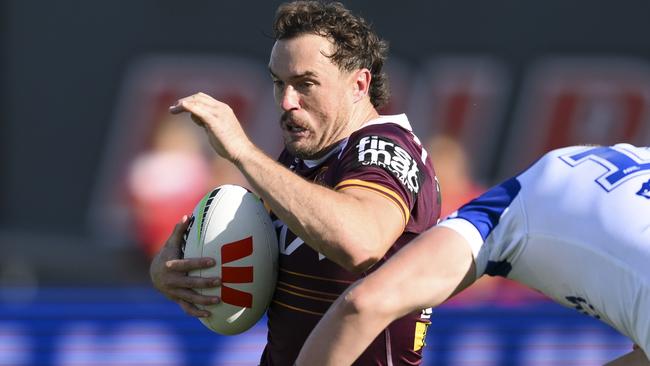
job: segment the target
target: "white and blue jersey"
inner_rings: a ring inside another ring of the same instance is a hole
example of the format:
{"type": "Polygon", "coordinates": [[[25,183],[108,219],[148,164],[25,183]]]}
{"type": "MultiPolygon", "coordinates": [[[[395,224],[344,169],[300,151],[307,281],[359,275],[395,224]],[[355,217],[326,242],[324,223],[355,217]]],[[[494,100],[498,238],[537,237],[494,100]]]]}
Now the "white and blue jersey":
{"type": "Polygon", "coordinates": [[[468,240],[474,255],[478,278],[484,274],[504,276],[538,290],[560,303],[602,320],[633,340],[650,356],[650,148],[620,144],[613,146],[574,146],[553,151],[547,154],[521,174],[502,183],[462,207],[441,224],[458,232],[468,240]]]}

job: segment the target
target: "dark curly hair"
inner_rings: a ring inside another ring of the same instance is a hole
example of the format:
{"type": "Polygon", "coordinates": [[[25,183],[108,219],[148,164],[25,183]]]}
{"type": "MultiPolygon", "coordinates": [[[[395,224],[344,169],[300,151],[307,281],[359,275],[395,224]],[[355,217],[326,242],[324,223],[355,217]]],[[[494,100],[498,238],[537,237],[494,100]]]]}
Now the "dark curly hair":
{"type": "Polygon", "coordinates": [[[356,69],[365,68],[369,69],[372,77],[369,92],[370,100],[375,108],[381,108],[389,99],[389,90],[387,76],[381,71],[388,52],[388,46],[387,42],[379,38],[364,19],[354,15],[339,2],[310,1],[295,1],[282,4],[277,10],[273,28],[275,40],[288,39],[304,34],[315,34],[328,38],[334,44],[335,52],[328,56],[341,70],[352,71],[356,69]]]}

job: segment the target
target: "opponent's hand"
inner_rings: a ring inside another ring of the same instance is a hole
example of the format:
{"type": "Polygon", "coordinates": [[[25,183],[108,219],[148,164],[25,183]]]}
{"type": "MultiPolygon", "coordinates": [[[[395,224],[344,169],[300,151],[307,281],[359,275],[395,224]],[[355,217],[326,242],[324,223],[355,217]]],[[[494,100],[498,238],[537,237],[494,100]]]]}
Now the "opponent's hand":
{"type": "Polygon", "coordinates": [[[252,144],[246,135],[233,111],[230,106],[213,98],[202,92],[180,99],[176,103],[170,107],[171,114],[179,114],[185,112],[189,112],[193,121],[198,125],[204,128],[209,138],[210,143],[217,153],[221,156],[233,162],[237,161],[240,154],[248,149],[252,144]]]}
{"type": "Polygon", "coordinates": [[[207,317],[211,315],[209,311],[200,309],[194,304],[209,305],[220,302],[219,297],[199,295],[194,289],[215,287],[221,284],[220,278],[205,278],[190,276],[186,273],[192,270],[212,267],[216,264],[213,258],[195,258],[181,259],[181,247],[184,241],[183,234],[187,229],[189,221],[185,215],[182,220],[175,227],[171,235],[152,261],[150,268],[150,276],[154,287],[170,299],[176,302],[189,315],[197,317],[207,317]]]}

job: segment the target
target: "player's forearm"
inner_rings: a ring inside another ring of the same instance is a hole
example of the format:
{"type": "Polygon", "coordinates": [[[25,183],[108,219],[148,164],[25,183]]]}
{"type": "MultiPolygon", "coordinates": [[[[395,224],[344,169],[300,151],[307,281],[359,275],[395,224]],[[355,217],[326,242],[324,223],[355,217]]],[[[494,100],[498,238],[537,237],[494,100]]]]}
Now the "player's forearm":
{"type": "Polygon", "coordinates": [[[334,303],[309,336],[302,348],[296,362],[296,366],[328,366],[351,365],[363,352],[382,330],[386,328],[392,321],[392,316],[374,311],[370,308],[358,308],[359,303],[349,298],[350,292],[349,289],[334,303]]]}
{"type": "Polygon", "coordinates": [[[387,240],[378,236],[379,229],[373,230],[372,225],[379,225],[369,212],[352,197],[303,179],[270,158],[256,147],[240,156],[235,163],[257,192],[272,209],[275,214],[298,236],[314,249],[345,268],[352,270],[367,267],[384,254],[384,249],[374,252],[377,247],[389,247],[379,243],[387,240]]]}
{"type": "Polygon", "coordinates": [[[421,256],[416,263],[408,256],[396,261],[395,260],[399,253],[367,277],[353,285],[341,295],[329,309],[311,333],[302,348],[296,364],[300,366],[304,365],[335,366],[352,364],[382,331],[393,321],[410,312],[421,309],[434,298],[438,298],[440,303],[446,298],[444,294],[436,296],[430,292],[420,291],[428,279],[411,276],[420,274],[421,268],[414,268],[426,261],[426,256],[421,256]]]}
{"type": "Polygon", "coordinates": [[[298,358],[298,365],[344,365],[351,364],[379,334],[386,327],[394,320],[414,311],[439,305],[455,293],[466,287],[474,281],[475,271],[470,248],[462,237],[450,229],[442,227],[434,227],[420,236],[410,243],[374,272],[352,286],[334,303],[309,336],[298,358]]]}

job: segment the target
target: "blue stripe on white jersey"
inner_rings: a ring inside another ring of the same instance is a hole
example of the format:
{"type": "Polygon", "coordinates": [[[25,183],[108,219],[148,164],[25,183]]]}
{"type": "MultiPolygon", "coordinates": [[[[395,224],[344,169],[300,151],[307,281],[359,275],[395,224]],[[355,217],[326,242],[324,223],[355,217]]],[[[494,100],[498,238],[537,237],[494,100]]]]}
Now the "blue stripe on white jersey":
{"type": "Polygon", "coordinates": [[[511,203],[518,194],[521,188],[519,181],[515,178],[511,178],[492,188],[482,195],[461,207],[453,216],[467,220],[479,231],[484,242],[498,224],[501,216],[505,210],[511,203]]]}

